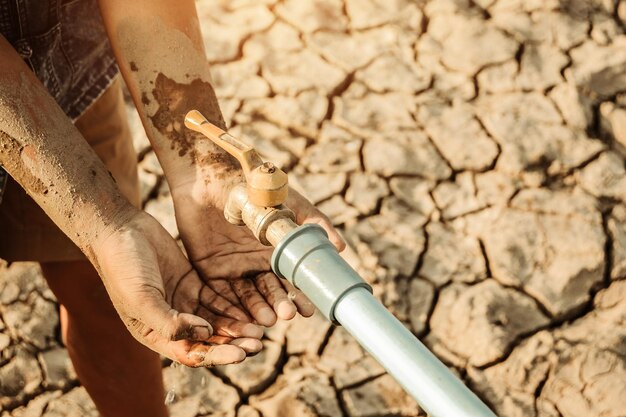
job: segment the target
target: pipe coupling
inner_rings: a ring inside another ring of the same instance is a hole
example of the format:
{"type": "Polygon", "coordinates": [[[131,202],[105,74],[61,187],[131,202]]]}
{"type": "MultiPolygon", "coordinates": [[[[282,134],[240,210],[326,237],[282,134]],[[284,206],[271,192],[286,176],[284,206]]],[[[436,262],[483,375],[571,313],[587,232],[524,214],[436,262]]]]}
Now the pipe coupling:
{"type": "Polygon", "coordinates": [[[287,219],[295,221],[295,214],[284,205],[280,205],[276,207],[263,207],[254,205],[249,199],[248,191],[244,185],[238,185],[232,189],[230,193],[224,209],[224,213],[226,220],[232,224],[239,225],[246,225],[260,242],[267,246],[271,246],[271,242],[267,238],[267,231],[270,225],[280,219],[287,219]]]}
{"type": "Polygon", "coordinates": [[[286,279],[303,292],[329,320],[339,325],[335,317],[335,308],[340,299],[352,289],[360,287],[372,292],[371,288],[347,263],[339,254],[328,238],[327,234],[321,226],[313,224],[306,224],[298,227],[286,235],[284,239],[277,245],[272,255],[271,263],[273,271],[281,278],[286,279]]]}
{"type": "Polygon", "coordinates": [[[295,214],[284,206],[283,205],[276,207],[258,207],[249,202],[244,208],[242,212],[242,218],[244,222],[253,233],[256,238],[264,245],[271,246],[271,242],[267,238],[267,231],[269,226],[276,221],[282,219],[289,219],[295,222],[295,214]]]}

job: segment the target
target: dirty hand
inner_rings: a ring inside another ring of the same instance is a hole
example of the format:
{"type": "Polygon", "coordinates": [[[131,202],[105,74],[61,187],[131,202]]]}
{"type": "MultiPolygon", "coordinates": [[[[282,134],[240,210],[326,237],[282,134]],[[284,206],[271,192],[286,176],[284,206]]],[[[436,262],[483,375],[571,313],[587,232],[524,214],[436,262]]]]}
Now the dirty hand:
{"type": "MultiPolygon", "coordinates": [[[[262,245],[245,226],[233,226],[225,220],[222,210],[213,207],[210,203],[180,196],[173,192],[177,222],[181,237],[190,259],[202,279],[216,292],[234,304],[238,304],[253,317],[256,322],[265,326],[272,326],[276,321],[277,317],[285,320],[292,319],[298,312],[307,318],[314,313],[314,306],[302,293],[285,280],[278,279],[270,269],[271,247],[262,245]]],[[[338,250],[344,250],[345,243],[332,226],[328,218],[297,192],[290,189],[286,206],[293,210],[298,224],[315,223],[323,227],[338,250]]]]}
{"type": "Polygon", "coordinates": [[[246,314],[202,282],[176,243],[154,218],[138,210],[124,225],[99,241],[92,247],[94,259],[113,304],[127,328],[136,339],[151,349],[171,359],[192,367],[234,363],[244,360],[247,353],[257,353],[262,347],[260,340],[263,333],[261,328],[251,323],[246,314]]]}

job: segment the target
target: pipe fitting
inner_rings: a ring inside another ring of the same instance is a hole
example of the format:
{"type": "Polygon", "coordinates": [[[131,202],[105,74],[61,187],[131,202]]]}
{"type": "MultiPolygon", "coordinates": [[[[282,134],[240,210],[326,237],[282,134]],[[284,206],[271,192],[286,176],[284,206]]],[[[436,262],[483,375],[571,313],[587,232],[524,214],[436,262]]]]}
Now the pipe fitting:
{"type": "Polygon", "coordinates": [[[225,206],[224,213],[226,220],[235,225],[246,225],[253,233],[256,238],[263,244],[267,246],[271,246],[272,242],[267,236],[267,232],[270,225],[284,219],[295,221],[295,214],[290,210],[282,205],[275,207],[261,207],[254,204],[250,201],[247,188],[243,185],[237,185],[231,191],[225,206]]]}
{"type": "Polygon", "coordinates": [[[336,324],[339,324],[335,317],[335,309],[342,297],[355,288],[363,288],[371,293],[372,289],[340,256],[336,249],[329,240],[325,231],[321,226],[314,224],[305,224],[288,233],[276,247],[272,255],[271,264],[273,271],[281,278],[286,279],[307,295],[307,296],[329,320],[336,324]]]}
{"type": "Polygon", "coordinates": [[[249,203],[244,206],[242,213],[243,221],[250,229],[258,240],[263,244],[270,247],[272,245],[271,241],[267,238],[267,231],[269,226],[280,219],[288,219],[295,222],[295,214],[284,206],[283,205],[276,207],[258,207],[249,202],[249,203]]]}
{"type": "Polygon", "coordinates": [[[229,192],[224,211],[224,215],[227,221],[232,224],[241,226],[245,225],[242,216],[243,207],[248,203],[248,198],[246,188],[243,184],[238,184],[229,192]]]}

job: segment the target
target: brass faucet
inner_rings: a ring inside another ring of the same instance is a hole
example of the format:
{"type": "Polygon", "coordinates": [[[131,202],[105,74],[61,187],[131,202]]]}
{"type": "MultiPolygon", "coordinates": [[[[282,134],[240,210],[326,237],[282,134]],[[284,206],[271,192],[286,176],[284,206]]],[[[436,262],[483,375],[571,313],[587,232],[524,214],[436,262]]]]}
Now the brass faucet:
{"type": "Polygon", "coordinates": [[[225,217],[230,223],[238,225],[247,225],[264,245],[274,245],[290,230],[296,227],[294,213],[283,205],[288,198],[288,178],[286,173],[272,163],[263,161],[254,148],[212,124],[198,110],[192,110],[185,116],[185,126],[205,136],[218,146],[237,159],[241,166],[245,176],[246,184],[236,186],[230,191],[224,211],[225,217]]]}

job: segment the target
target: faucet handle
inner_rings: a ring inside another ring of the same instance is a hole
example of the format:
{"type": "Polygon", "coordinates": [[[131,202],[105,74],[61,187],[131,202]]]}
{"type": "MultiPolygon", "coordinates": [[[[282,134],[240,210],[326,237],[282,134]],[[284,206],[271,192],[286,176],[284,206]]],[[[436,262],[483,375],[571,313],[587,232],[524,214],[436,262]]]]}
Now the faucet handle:
{"type": "Polygon", "coordinates": [[[288,183],[287,174],[270,162],[264,162],[253,147],[234,137],[211,123],[197,110],[191,110],[185,117],[185,126],[190,129],[202,134],[238,160],[242,167],[246,180],[249,201],[255,205],[263,207],[274,207],[284,203],[288,193],[288,183]]]}
{"type": "Polygon", "coordinates": [[[249,173],[257,167],[264,163],[253,147],[250,146],[232,136],[220,128],[210,123],[198,110],[192,110],[186,114],[185,123],[186,127],[204,135],[221,148],[237,159],[240,163],[244,171],[244,175],[248,178],[249,173]]]}

